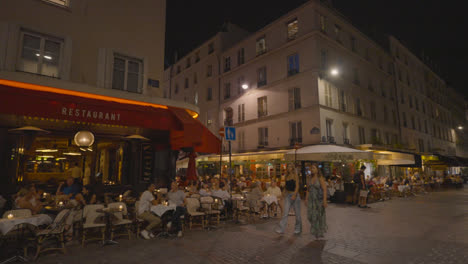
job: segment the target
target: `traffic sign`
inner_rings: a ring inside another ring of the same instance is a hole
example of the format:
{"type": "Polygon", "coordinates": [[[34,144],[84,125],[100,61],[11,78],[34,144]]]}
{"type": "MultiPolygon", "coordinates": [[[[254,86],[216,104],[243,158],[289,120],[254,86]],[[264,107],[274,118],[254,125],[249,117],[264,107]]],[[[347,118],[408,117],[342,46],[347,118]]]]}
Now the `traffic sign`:
{"type": "Polygon", "coordinates": [[[219,135],[222,137],[224,137],[225,133],[225,131],[224,127],[221,127],[219,130],[219,135]]]}
{"type": "Polygon", "coordinates": [[[225,140],[230,141],[235,141],[236,139],[236,131],[235,127],[225,127],[225,140]]]}

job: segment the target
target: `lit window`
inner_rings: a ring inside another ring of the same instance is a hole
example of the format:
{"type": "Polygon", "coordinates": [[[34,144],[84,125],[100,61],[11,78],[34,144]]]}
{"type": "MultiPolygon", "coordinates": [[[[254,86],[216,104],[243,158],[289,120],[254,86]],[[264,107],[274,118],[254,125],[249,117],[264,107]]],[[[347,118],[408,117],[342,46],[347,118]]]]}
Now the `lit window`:
{"type": "Polygon", "coordinates": [[[298,23],[297,19],[293,19],[295,20],[291,21],[287,24],[287,28],[288,38],[289,40],[294,39],[297,37],[298,29],[298,23]]]}
{"type": "Polygon", "coordinates": [[[60,54],[63,46],[63,40],[40,34],[22,30],[21,35],[22,40],[21,53],[18,65],[18,70],[47,76],[59,78],[61,58],[60,54]]]}
{"type": "Polygon", "coordinates": [[[265,96],[261,97],[260,96],[257,100],[258,112],[258,116],[259,118],[268,115],[267,104],[267,97],[265,96]]]}
{"type": "Polygon", "coordinates": [[[260,37],[262,38],[257,39],[256,44],[256,52],[257,56],[264,54],[266,51],[266,44],[265,37],[260,37]]]}
{"type": "Polygon", "coordinates": [[[113,76],[112,87],[113,89],[120,90],[137,93],[141,93],[143,85],[143,64],[142,60],[137,59],[118,54],[114,54],[113,76]]]}

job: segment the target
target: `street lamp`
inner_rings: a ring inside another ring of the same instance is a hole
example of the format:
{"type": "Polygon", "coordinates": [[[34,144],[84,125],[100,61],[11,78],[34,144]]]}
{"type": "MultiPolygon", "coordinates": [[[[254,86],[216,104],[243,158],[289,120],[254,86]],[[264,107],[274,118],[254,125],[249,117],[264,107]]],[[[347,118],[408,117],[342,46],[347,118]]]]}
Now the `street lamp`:
{"type": "Polygon", "coordinates": [[[90,147],[94,142],[94,135],[89,131],[80,131],[75,134],[74,139],[75,144],[80,147],[90,147]]]}
{"type": "Polygon", "coordinates": [[[330,74],[333,76],[338,76],[339,74],[339,70],[337,68],[333,68],[330,70],[330,74]]]}
{"type": "Polygon", "coordinates": [[[242,84],[242,88],[245,90],[249,88],[248,84],[242,84]]]}
{"type": "Polygon", "coordinates": [[[458,126],[458,129],[461,130],[464,128],[462,126],[458,126]]]}

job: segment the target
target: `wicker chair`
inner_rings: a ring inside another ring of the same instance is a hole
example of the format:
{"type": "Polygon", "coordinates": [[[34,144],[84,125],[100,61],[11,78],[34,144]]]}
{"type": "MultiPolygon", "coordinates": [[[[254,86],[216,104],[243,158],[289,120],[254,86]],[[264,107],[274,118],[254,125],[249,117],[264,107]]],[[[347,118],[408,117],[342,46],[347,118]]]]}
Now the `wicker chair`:
{"type": "Polygon", "coordinates": [[[200,219],[201,225],[203,229],[205,226],[205,215],[207,215],[203,212],[197,211],[200,210],[200,202],[198,199],[194,198],[186,198],[187,205],[186,205],[188,217],[189,217],[189,229],[192,229],[193,221],[195,219],[200,219]]]}
{"type": "Polygon", "coordinates": [[[128,235],[129,240],[131,240],[131,228],[132,222],[128,217],[128,213],[127,208],[125,203],[121,202],[116,202],[108,204],[108,208],[111,209],[118,209],[122,208],[122,211],[116,212],[113,214],[117,217],[117,221],[113,221],[111,227],[111,240],[113,240],[114,236],[117,235],[119,236],[124,235],[128,235]],[[114,231],[124,228],[126,232],[118,233],[114,231]]]}
{"type": "Polygon", "coordinates": [[[95,237],[87,240],[101,240],[103,243],[105,239],[105,234],[106,224],[104,223],[95,223],[95,221],[99,218],[104,217],[104,213],[99,213],[95,210],[103,209],[105,205],[99,204],[95,204],[97,205],[86,205],[83,209],[83,217],[85,218],[85,222],[83,223],[82,232],[82,244],[83,248],[86,240],[86,237],[89,232],[95,231],[99,231],[102,235],[99,237],[95,237]]]}
{"type": "Polygon", "coordinates": [[[56,250],[61,250],[65,255],[66,251],[64,240],[64,235],[66,220],[72,211],[68,209],[63,209],[65,210],[60,211],[56,218],[54,220],[52,224],[45,229],[39,230],[36,234],[36,245],[37,243],[36,253],[34,259],[37,259],[40,253],[56,250]],[[49,240],[55,240],[60,247],[44,247],[45,242],[49,240]]]}
{"type": "Polygon", "coordinates": [[[206,214],[206,224],[209,224],[210,221],[214,216],[216,220],[216,224],[219,225],[220,221],[220,217],[221,211],[214,208],[215,206],[214,198],[210,196],[200,197],[200,201],[203,212],[206,214]]]}

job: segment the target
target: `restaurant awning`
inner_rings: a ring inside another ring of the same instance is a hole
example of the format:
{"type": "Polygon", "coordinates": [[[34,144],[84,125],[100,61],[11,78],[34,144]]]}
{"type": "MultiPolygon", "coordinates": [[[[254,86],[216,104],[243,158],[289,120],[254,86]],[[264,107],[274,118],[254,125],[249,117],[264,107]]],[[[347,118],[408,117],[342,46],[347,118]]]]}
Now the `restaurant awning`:
{"type": "Polygon", "coordinates": [[[170,139],[171,148],[175,150],[182,148],[194,148],[196,152],[211,153],[219,153],[221,141],[215,136],[198,121],[190,116],[198,114],[186,109],[157,104],[82,92],[0,79],[0,113],[21,116],[53,120],[65,120],[84,125],[89,124],[101,124],[123,126],[138,127],[156,130],[170,131],[170,139]]]}
{"type": "Polygon", "coordinates": [[[387,154],[387,156],[383,158],[379,159],[377,159],[377,165],[414,165],[415,163],[415,159],[413,154],[404,153],[391,151],[378,151],[379,154],[387,154]]]}
{"type": "Polygon", "coordinates": [[[334,145],[311,145],[313,146],[308,146],[295,150],[290,151],[285,154],[285,159],[290,160],[296,160],[325,161],[332,162],[347,161],[361,159],[374,159],[374,156],[372,152],[363,151],[355,149],[334,145]]]}
{"type": "Polygon", "coordinates": [[[468,165],[468,159],[460,157],[454,156],[447,156],[438,154],[436,155],[423,156],[424,166],[432,166],[430,167],[437,166],[460,167],[467,167],[468,165]]]}

